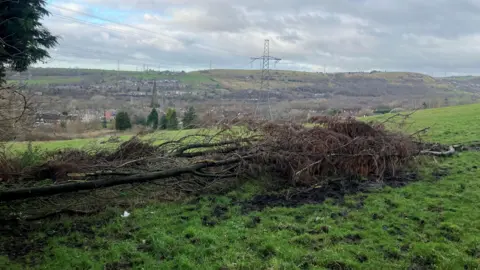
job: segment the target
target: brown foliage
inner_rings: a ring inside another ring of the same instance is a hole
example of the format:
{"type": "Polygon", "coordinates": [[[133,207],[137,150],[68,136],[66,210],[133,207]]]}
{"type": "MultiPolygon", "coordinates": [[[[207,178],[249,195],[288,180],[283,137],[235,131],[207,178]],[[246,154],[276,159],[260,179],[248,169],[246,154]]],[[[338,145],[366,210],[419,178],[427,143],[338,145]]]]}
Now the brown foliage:
{"type": "Polygon", "coordinates": [[[157,152],[158,148],[150,144],[150,143],[142,141],[136,136],[131,139],[127,141],[122,143],[114,152],[106,156],[105,158],[107,161],[122,160],[132,160],[150,156],[154,155],[157,152]]]}
{"type": "Polygon", "coordinates": [[[380,124],[370,124],[363,122],[358,121],[353,118],[346,118],[327,116],[317,116],[310,119],[310,123],[325,124],[326,128],[335,132],[346,135],[352,138],[362,136],[369,137],[373,137],[381,135],[385,135],[384,132],[384,126],[380,124]]]}
{"type": "Polygon", "coordinates": [[[285,180],[290,180],[290,184],[310,185],[325,182],[328,178],[337,177],[363,177],[381,180],[386,175],[393,175],[407,163],[418,152],[415,145],[409,137],[385,131],[381,125],[376,126],[350,119],[344,119],[327,117],[315,120],[325,125],[310,128],[293,124],[265,124],[261,129],[265,135],[258,155],[254,162],[263,166],[269,172],[285,180]]]}
{"type": "Polygon", "coordinates": [[[310,186],[325,185],[337,179],[362,179],[370,181],[381,181],[387,176],[392,176],[405,167],[412,157],[420,152],[410,137],[386,131],[381,125],[371,125],[351,119],[331,118],[322,118],[319,126],[310,127],[290,122],[244,121],[235,124],[245,126],[242,138],[231,134],[236,132],[225,124],[224,129],[232,132],[219,132],[216,136],[194,135],[204,140],[187,143],[182,139],[154,146],[135,137],[123,143],[113,152],[98,151],[90,153],[78,150],[66,150],[50,155],[49,161],[32,169],[28,174],[34,178],[47,177],[46,172],[57,181],[67,179],[68,173],[83,173],[83,179],[89,181],[99,179],[112,179],[109,183],[127,181],[117,177],[126,174],[129,182],[135,182],[135,179],[144,179],[153,172],[157,172],[171,184],[175,191],[197,192],[212,186],[227,188],[232,182],[219,179],[258,175],[258,167],[264,173],[273,177],[279,186],[310,186]],[[181,171],[182,179],[176,174],[171,176],[161,174],[170,170],[181,171]],[[206,167],[195,169],[199,164],[207,164],[206,167]]]}

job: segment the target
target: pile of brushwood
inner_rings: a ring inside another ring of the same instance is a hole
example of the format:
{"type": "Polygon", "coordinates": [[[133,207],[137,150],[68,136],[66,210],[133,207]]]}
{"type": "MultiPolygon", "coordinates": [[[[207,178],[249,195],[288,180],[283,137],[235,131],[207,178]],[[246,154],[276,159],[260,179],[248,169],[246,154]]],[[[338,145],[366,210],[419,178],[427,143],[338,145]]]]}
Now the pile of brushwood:
{"type": "Polygon", "coordinates": [[[87,190],[97,190],[120,185],[141,185],[154,183],[170,189],[187,193],[197,193],[214,187],[226,191],[232,184],[246,178],[271,179],[277,186],[290,187],[307,187],[325,185],[336,179],[356,179],[362,181],[386,181],[407,167],[416,156],[422,154],[436,154],[422,150],[412,136],[388,131],[380,124],[370,124],[351,119],[331,117],[314,118],[315,125],[309,126],[287,122],[249,121],[233,123],[220,129],[216,134],[196,134],[165,142],[156,145],[136,137],[123,143],[114,151],[99,150],[93,151],[67,149],[50,153],[44,163],[35,166],[25,167],[14,166],[15,162],[1,162],[12,166],[3,166],[0,201],[11,201],[36,197],[42,197],[87,190]],[[50,183],[43,180],[51,179],[50,183]]]}

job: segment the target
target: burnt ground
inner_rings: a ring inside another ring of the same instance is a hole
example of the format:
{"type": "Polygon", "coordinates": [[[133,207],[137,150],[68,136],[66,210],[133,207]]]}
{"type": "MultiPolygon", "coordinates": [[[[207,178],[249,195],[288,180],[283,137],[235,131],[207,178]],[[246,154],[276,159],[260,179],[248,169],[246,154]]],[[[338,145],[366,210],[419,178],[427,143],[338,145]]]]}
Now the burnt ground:
{"type": "MultiPolygon", "coordinates": [[[[317,188],[311,188],[301,189],[288,196],[284,193],[266,194],[256,195],[250,200],[241,202],[243,214],[253,211],[260,211],[267,207],[273,207],[277,206],[286,207],[295,207],[306,204],[310,204],[321,203],[330,198],[338,202],[342,202],[345,195],[353,194],[361,192],[367,193],[385,186],[396,187],[401,187],[406,185],[411,182],[419,180],[417,173],[403,173],[395,177],[388,177],[383,182],[365,181],[355,179],[331,181],[327,184],[317,188]]],[[[443,174],[440,176],[444,176],[447,174],[443,174]]]]}

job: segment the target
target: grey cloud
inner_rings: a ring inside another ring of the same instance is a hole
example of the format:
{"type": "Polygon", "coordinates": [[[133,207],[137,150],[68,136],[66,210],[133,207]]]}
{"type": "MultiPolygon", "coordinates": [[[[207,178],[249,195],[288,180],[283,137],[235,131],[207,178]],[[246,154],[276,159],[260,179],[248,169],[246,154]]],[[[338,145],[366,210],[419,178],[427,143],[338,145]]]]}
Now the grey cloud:
{"type": "MultiPolygon", "coordinates": [[[[352,70],[378,68],[390,70],[416,70],[447,69],[451,71],[480,69],[476,63],[480,62],[480,51],[476,46],[480,40],[480,31],[476,28],[480,20],[480,1],[458,0],[440,0],[436,1],[414,0],[237,0],[147,0],[128,1],[124,0],[71,0],[79,4],[97,5],[114,9],[131,10],[135,20],[123,22],[147,29],[152,32],[172,36],[168,38],[153,34],[149,35],[130,29],[122,29],[130,34],[125,34],[85,25],[76,27],[63,24],[53,17],[46,20],[48,28],[65,36],[57,53],[70,49],[76,57],[105,57],[106,62],[133,54],[137,52],[148,56],[152,62],[201,68],[205,68],[210,60],[219,67],[248,67],[248,57],[262,54],[264,38],[271,39],[271,54],[301,65],[336,67],[341,70],[352,70]],[[73,49],[75,47],[90,48],[84,51],[73,49]],[[140,18],[144,14],[150,14],[149,19],[140,18]],[[102,32],[110,34],[106,37],[102,37],[102,32]]],[[[295,67],[294,64],[283,65],[277,67],[295,67]]]]}

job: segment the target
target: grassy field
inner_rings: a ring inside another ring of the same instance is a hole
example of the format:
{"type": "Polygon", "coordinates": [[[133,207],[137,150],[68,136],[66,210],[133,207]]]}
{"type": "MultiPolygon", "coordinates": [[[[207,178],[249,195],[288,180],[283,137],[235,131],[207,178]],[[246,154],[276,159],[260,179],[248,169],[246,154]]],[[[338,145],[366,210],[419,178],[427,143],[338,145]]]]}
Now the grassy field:
{"type": "MultiPolygon", "coordinates": [[[[56,84],[65,84],[76,83],[81,82],[83,78],[74,76],[70,77],[62,76],[42,76],[34,79],[28,80],[24,80],[23,83],[30,85],[37,85],[56,84]]],[[[20,81],[16,80],[8,80],[7,83],[17,84],[20,81]]]]}
{"type": "MultiPolygon", "coordinates": [[[[9,269],[64,269],[480,269],[480,211],[480,172],[479,167],[480,152],[470,151],[448,158],[439,158],[420,169],[420,180],[400,188],[384,187],[369,192],[345,196],[343,200],[329,199],[321,203],[260,208],[255,195],[262,194],[262,185],[255,181],[247,183],[237,190],[221,196],[204,196],[181,203],[154,203],[146,207],[131,209],[113,209],[93,217],[64,218],[44,223],[41,231],[32,233],[30,252],[21,258],[0,256],[0,264],[9,269]],[[120,216],[124,210],[131,211],[131,216],[125,218],[120,216]]],[[[417,130],[431,125],[429,140],[445,143],[465,143],[474,141],[480,134],[479,104],[420,111],[413,114],[410,129],[417,130]]]]}
{"type": "Polygon", "coordinates": [[[189,84],[192,85],[196,85],[204,83],[213,83],[212,79],[208,76],[198,72],[190,72],[192,73],[178,74],[172,76],[163,74],[151,73],[142,73],[134,74],[134,77],[140,78],[146,80],[156,79],[157,80],[168,80],[175,79],[183,83],[189,84]]]}
{"type": "MultiPolygon", "coordinates": [[[[455,106],[425,110],[415,112],[411,118],[407,120],[404,129],[406,131],[412,133],[424,128],[430,128],[425,137],[426,140],[451,144],[458,143],[467,143],[480,141],[480,104],[469,105],[455,106]]],[[[375,120],[380,120],[393,116],[390,114],[369,118],[375,120]]]]}
{"type": "MultiPolygon", "coordinates": [[[[31,142],[32,147],[45,151],[53,151],[67,148],[84,149],[91,149],[107,147],[111,148],[116,146],[120,143],[126,141],[135,135],[122,134],[118,136],[109,136],[100,138],[86,139],[59,140],[55,141],[39,141],[31,142]],[[114,143],[107,142],[112,137],[118,137],[118,142],[114,143]]],[[[151,141],[155,144],[158,144],[168,140],[173,140],[178,139],[184,136],[195,134],[213,134],[218,130],[211,129],[209,130],[195,129],[189,130],[173,130],[159,131],[145,135],[141,137],[142,140],[151,141]]],[[[7,146],[12,152],[21,152],[27,149],[29,142],[15,142],[7,146]]]]}

